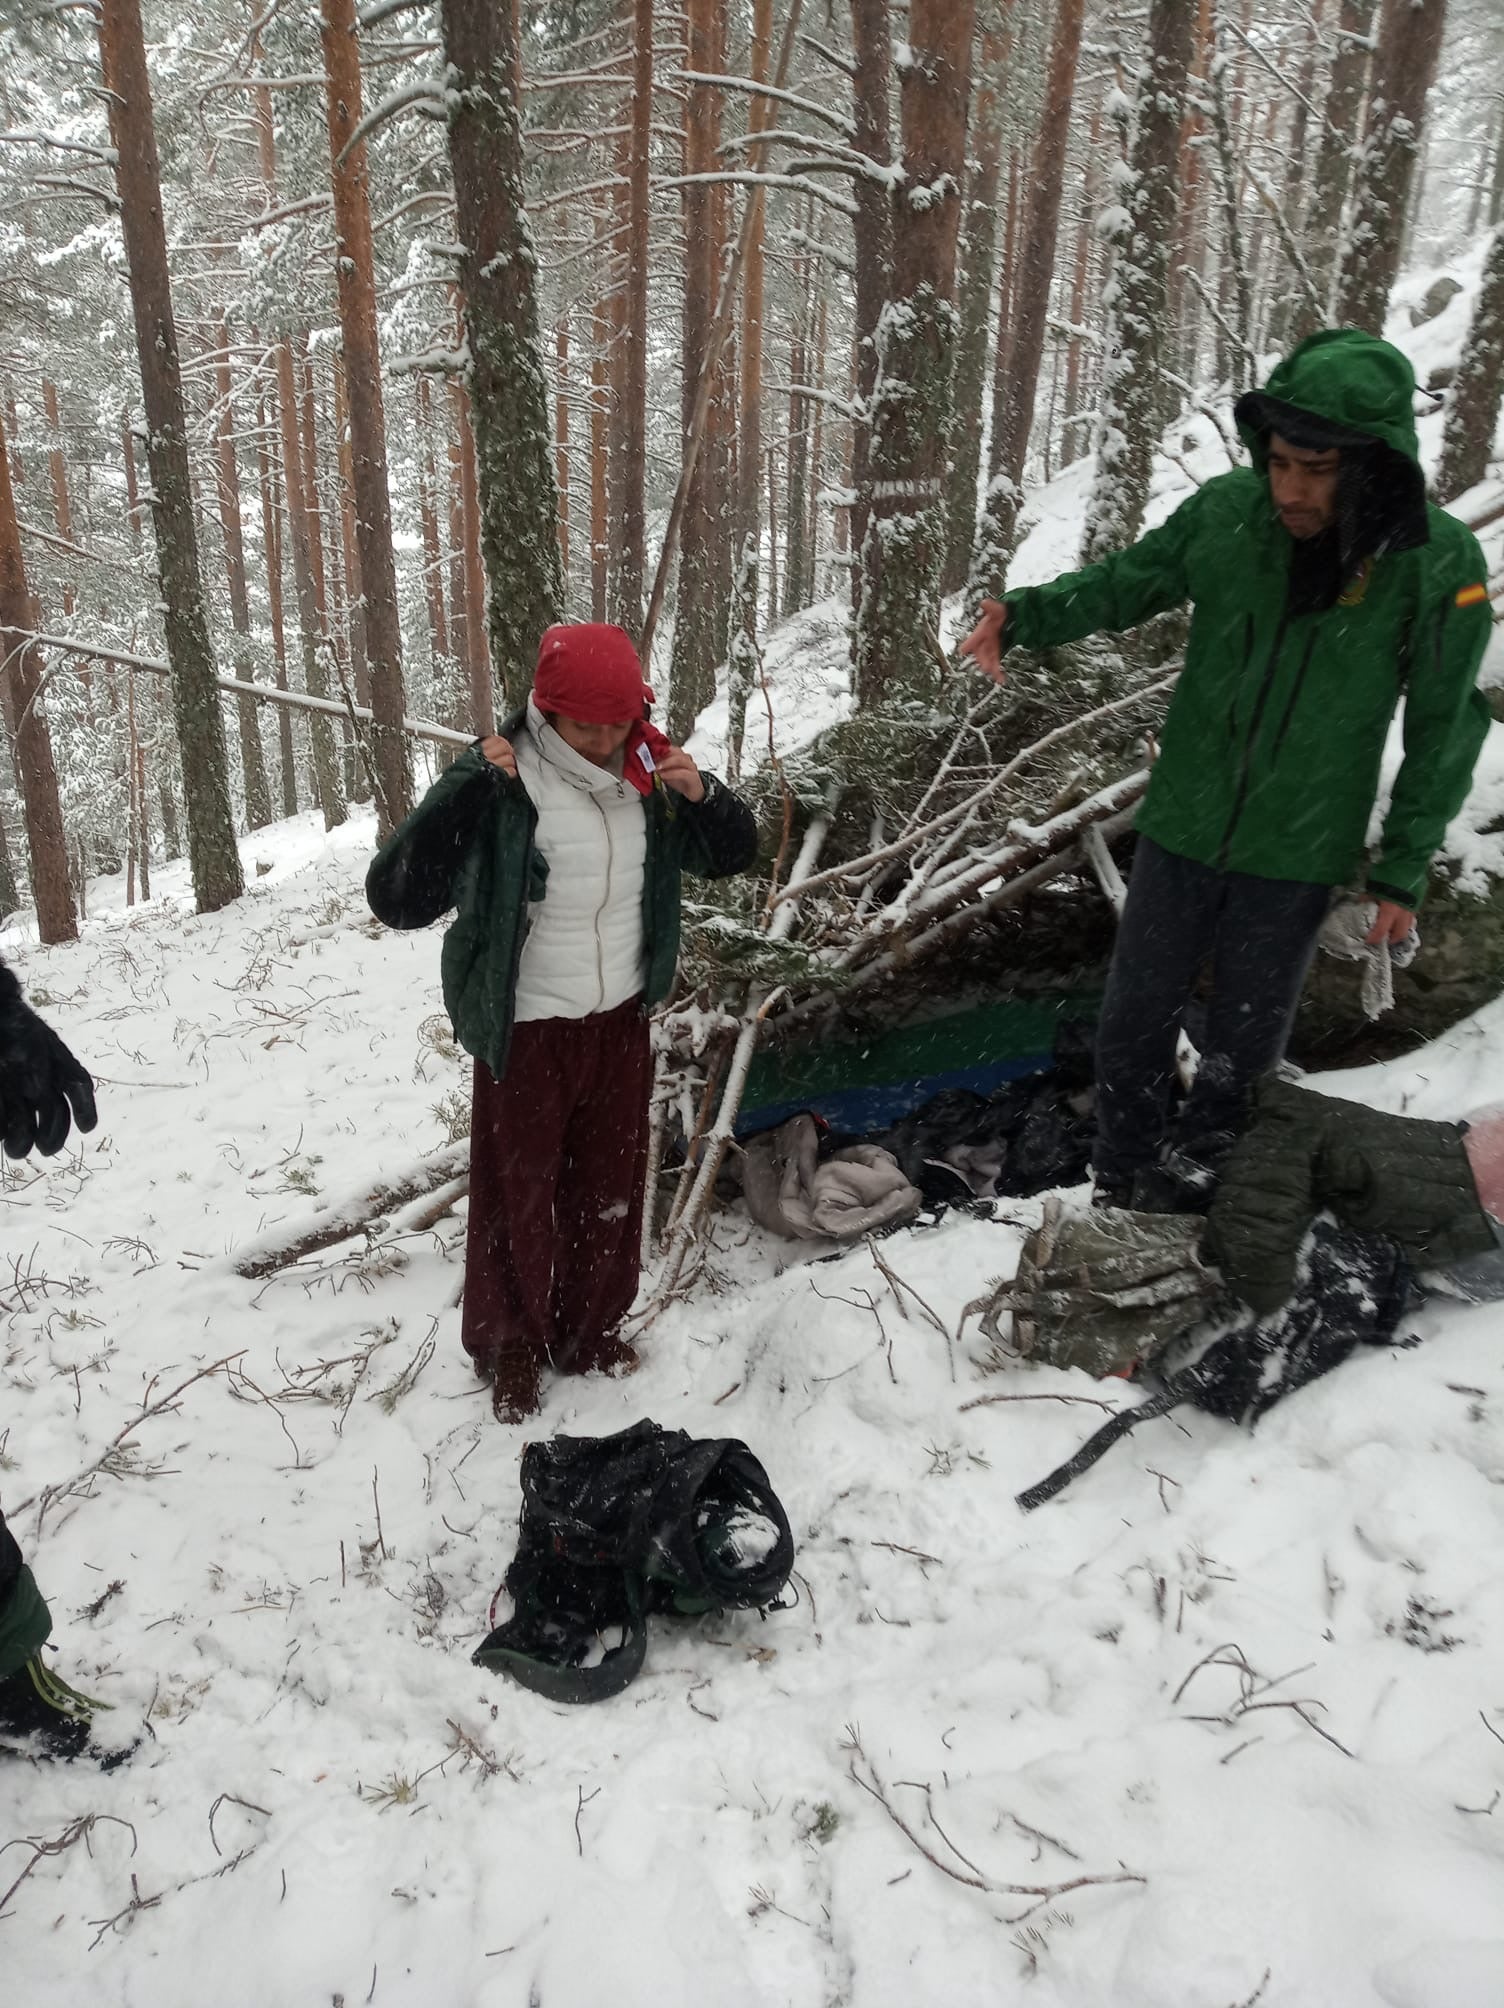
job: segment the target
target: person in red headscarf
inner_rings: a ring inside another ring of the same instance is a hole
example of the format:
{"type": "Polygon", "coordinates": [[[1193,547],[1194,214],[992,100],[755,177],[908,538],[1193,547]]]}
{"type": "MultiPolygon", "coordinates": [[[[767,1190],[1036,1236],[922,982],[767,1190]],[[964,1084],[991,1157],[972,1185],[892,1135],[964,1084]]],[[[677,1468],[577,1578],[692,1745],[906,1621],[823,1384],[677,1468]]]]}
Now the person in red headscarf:
{"type": "Polygon", "coordinates": [[[745,804],[649,723],[652,695],[631,639],[617,626],[560,624],[545,631],[527,705],[455,761],[373,859],[366,886],[373,913],[390,927],[423,927],[456,908],[442,951],[443,994],[459,1041],[475,1059],[462,1342],[478,1373],[492,1383],[495,1414],[513,1422],[538,1410],[543,1372],[631,1371],[637,1355],[618,1333],[638,1284],[652,1065],[646,1012],[670,991],[678,956],[681,872],[716,878],[748,869],[757,854],[756,824],[745,804]]]}

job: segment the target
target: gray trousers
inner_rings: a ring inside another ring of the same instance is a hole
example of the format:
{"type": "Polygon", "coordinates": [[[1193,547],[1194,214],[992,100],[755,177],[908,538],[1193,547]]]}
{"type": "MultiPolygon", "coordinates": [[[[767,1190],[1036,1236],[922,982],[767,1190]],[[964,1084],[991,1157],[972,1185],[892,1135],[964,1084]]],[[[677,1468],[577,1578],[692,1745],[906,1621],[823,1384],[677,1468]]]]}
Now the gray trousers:
{"type": "Polygon", "coordinates": [[[1203,1148],[1216,1152],[1240,1126],[1252,1083],[1281,1057],[1332,890],[1327,886],[1216,870],[1139,837],[1097,1033],[1098,1136],[1092,1165],[1099,1180],[1126,1183],[1153,1160],[1166,1138],[1177,1039],[1204,963],[1211,960],[1211,986],[1198,1078],[1177,1127],[1176,1142],[1195,1157],[1203,1148]]]}

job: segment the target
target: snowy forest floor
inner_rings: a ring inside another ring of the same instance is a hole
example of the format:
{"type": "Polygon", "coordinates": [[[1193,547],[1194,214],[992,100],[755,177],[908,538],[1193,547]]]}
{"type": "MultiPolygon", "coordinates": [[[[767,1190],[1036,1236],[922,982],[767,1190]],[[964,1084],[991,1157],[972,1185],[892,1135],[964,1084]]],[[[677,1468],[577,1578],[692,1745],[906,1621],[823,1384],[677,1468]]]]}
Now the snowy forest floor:
{"type": "MultiPolygon", "coordinates": [[[[0,1170],[0,1495],[55,1611],[59,1671],[115,1704],[104,1738],[151,1734],[122,1769],[0,1767],[0,1972],[15,2003],[430,2008],[896,2008],[1024,2002],[1063,2008],[1498,2008],[1504,1985],[1504,1307],[1427,1306],[1410,1324],[1424,1343],[1365,1355],[1274,1409],[1253,1435],[1196,1414],[1151,1424],[1035,1517],[1012,1503],[1131,1392],[1048,1369],[987,1373],[965,1303],[1012,1264],[1038,1201],[895,1235],[880,1253],[911,1291],[902,1303],[868,1250],[792,1256],[726,1212],[703,1283],[653,1327],[637,1377],[553,1384],[529,1429],[497,1426],[458,1346],[459,1225],[327,1256],[261,1286],[235,1276],[230,1251],[316,1202],[445,1143],[468,1088],[441,1011],[437,934],[389,935],[370,922],[359,886],[372,831],[362,816],[330,837],[305,816],[244,841],[249,895],[222,915],[193,916],[182,865],[158,871],[151,904],[126,913],[118,883],[96,885],[81,942],[41,951],[16,921],[0,937],[35,1001],[99,1076],[100,1128],[57,1161],[0,1170]],[[469,1665],[516,1534],[518,1452],[529,1433],[607,1433],[639,1417],[751,1443],[791,1512],[800,1600],[788,1613],[656,1626],[642,1679],[596,1710],[551,1706],[469,1665]],[[144,1405],[227,1360],[125,1436],[144,1405]],[[1137,1877],[1038,1899],[1028,1891],[1128,1872],[1137,1877]]],[[[1391,1110],[1449,1118],[1504,1095],[1504,1002],[1407,1060],[1318,1083],[1391,1110]]],[[[769,644],[781,741],[804,739],[846,705],[844,610],[830,602],[769,644]]],[[[1035,500],[1014,579],[1045,577],[1072,558],[1088,470],[1077,466],[1035,500]]],[[[1227,462],[1211,425],[1197,420],[1150,513],[1227,462]]],[[[1421,366],[1455,356],[1467,305],[1407,341],[1421,366]]],[[[1493,818],[1502,730],[1481,773],[1474,827],[1493,818]]],[[[715,757],[714,708],[694,750],[715,757]]]]}
{"type": "MultiPolygon", "coordinates": [[[[388,936],[367,918],[359,886],[371,830],[360,820],[328,838],[306,817],[246,842],[253,893],[221,916],[194,917],[170,870],[153,905],[127,915],[101,895],[80,944],[44,952],[4,938],[33,996],[100,1075],[101,1128],[59,1161],[3,1172],[4,1500],[56,1612],[60,1671],[116,1704],[104,1734],[120,1741],[148,1714],[152,1736],[120,1771],[5,1766],[0,1841],[79,1839],[36,1863],[0,1915],[7,1995],[19,2003],[531,2003],[899,2005],[933,2001],[1226,2008],[1241,2002],[1476,2008],[1504,1997],[1504,1688],[1504,1309],[1427,1308],[1414,1323],[1425,1344],[1358,1359],[1273,1411],[1254,1436],[1197,1415],[1150,1425],[1056,1503],[1025,1520],[1012,1494],[1056,1464],[1128,1391],[1048,1369],[983,1373],[974,1321],[958,1347],[880,1275],[867,1248],[800,1262],[724,1214],[706,1284],[656,1325],[635,1379],[554,1384],[532,1430],[497,1426],[458,1348],[456,1226],[258,1286],[233,1275],[228,1251],[328,1192],[443,1143],[461,1069],[421,1029],[440,1010],[436,935],[388,936]],[[518,1451],[531,1430],[606,1433],[644,1414],[699,1434],[741,1434],[766,1461],[799,1541],[797,1609],[656,1628],[644,1677],[616,1703],[575,1711],[540,1702],[468,1664],[515,1535],[518,1451]],[[21,1502],[95,1463],[144,1404],[229,1355],[44,1513],[21,1502]],[[1146,1878],[1035,1901],[1005,1890],[1127,1870],[1146,1878]],[[879,1777],[915,1839],[856,1781],[879,1777]]],[[[881,1253],[954,1335],[965,1302],[1013,1262],[1033,1202],[892,1237],[881,1253]]],[[[1321,1084],[1422,1115],[1455,1114],[1504,1093],[1504,1006],[1403,1063],[1321,1084]]],[[[0,1853],[0,1892],[32,1861],[25,1843],[0,1853]]]]}

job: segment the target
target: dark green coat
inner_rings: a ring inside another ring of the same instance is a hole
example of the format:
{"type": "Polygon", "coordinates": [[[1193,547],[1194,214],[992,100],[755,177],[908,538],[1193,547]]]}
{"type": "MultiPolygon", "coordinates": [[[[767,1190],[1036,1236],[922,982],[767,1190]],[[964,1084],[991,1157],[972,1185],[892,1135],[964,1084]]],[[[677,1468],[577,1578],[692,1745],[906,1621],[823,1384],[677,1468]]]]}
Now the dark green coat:
{"type": "MultiPolygon", "coordinates": [[[[517,972],[527,930],[527,908],[546,897],[548,866],[535,844],[536,812],[522,784],[488,763],[476,745],[459,755],[377,853],[368,870],[366,891],[374,915],[392,928],[427,927],[452,907],[457,915],[443,942],[441,968],[444,999],[459,1043],[500,1079],[510,1044],[517,972]]],[[[734,793],[707,774],[705,800],[693,805],[658,782],[644,801],[647,835],[644,870],[643,919],[647,966],[644,997],[649,1007],[666,996],[674,981],[679,943],[682,872],[715,878],[746,870],[756,856],[757,832],[751,813],[734,793]]],[[[497,729],[509,739],[522,730],[525,714],[520,711],[497,729]]]]}
{"type": "Polygon", "coordinates": [[[1495,1250],[1496,1240],[1479,1198],[1457,1125],[1388,1115],[1270,1077],[1259,1084],[1254,1119],[1232,1153],[1209,1216],[1205,1253],[1221,1270],[1228,1284],[1263,1317],[1275,1313],[1294,1289],[1299,1248],[1316,1213],[1328,1207],[1346,1226],[1395,1238],[1416,1267],[1442,1267],[1495,1250]]]}
{"type": "MultiPolygon", "coordinates": [[[[1256,466],[1211,479],[1139,543],[1084,570],[1009,594],[1005,643],[1034,650],[1128,628],[1190,600],[1193,610],[1184,669],[1172,697],[1159,756],[1136,826],[1166,849],[1219,869],[1332,885],[1349,882],[1361,870],[1387,730],[1400,695],[1405,694],[1404,755],[1370,880],[1373,890],[1414,908],[1422,898],[1430,858],[1465,797],[1490,716],[1474,682],[1492,624],[1489,603],[1468,593],[1487,579],[1476,538],[1439,508],[1414,505],[1424,543],[1378,557],[1325,612],[1290,615],[1285,609],[1292,540],[1274,512],[1262,465],[1263,437],[1248,431],[1256,466]]],[[[1269,379],[1268,396],[1372,439],[1402,458],[1399,472],[1419,488],[1410,367],[1399,352],[1351,329],[1312,337],[1269,379]]]]}

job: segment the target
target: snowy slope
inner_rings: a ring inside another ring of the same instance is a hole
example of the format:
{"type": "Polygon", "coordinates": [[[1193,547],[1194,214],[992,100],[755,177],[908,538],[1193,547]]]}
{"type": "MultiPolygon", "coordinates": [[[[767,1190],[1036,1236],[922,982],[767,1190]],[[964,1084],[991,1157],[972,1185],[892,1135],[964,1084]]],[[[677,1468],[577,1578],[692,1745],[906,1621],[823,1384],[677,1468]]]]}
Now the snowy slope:
{"type": "MultiPolygon", "coordinates": [[[[226,915],[193,917],[170,871],[153,906],[125,916],[102,887],[80,944],[42,952],[8,929],[0,946],[101,1080],[101,1128],[61,1163],[3,1171],[3,1501],[55,1607],[61,1672],[115,1702],[114,1740],[150,1711],[151,1741],[117,1773],[5,1766],[3,1842],[93,1831],[35,1865],[0,1914],[7,1999],[30,2004],[539,2003],[545,2008],[1036,2002],[1050,2008],[1308,2008],[1448,2008],[1504,2000],[1503,1746],[1504,1310],[1428,1309],[1421,1347],[1363,1358],[1276,1409],[1253,1437],[1202,1417],[1153,1423],[1054,1505],[1024,1519],[1011,1496],[1065,1455],[1125,1390],[1045,1369],[985,1374],[965,1302],[1013,1262],[1030,1204],[995,1222],[950,1220],[882,1244],[906,1304],[864,1251],[789,1266],[734,1213],[717,1223],[714,1281],[654,1327],[638,1377],[554,1387],[538,1428],[604,1433],[640,1416],[753,1444],[789,1507],[800,1549],[797,1609],[655,1630],[645,1676],[615,1703],[570,1712],[470,1667],[514,1530],[521,1431],[495,1425],[457,1347],[455,1221],[428,1235],[258,1287],[233,1275],[226,1252],[325,1194],[438,1146],[460,1067],[419,1033],[439,1005],[436,938],[375,931],[358,893],[368,825],[325,836],[307,817],[245,845],[273,869],[226,915]],[[24,1501],[93,1465],[142,1407],[226,1355],[239,1357],[138,1427],[102,1475],[39,1511],[24,1501]],[[1044,1900],[1008,1891],[1137,1874],[1044,1900]],[[856,1777],[884,1789],[908,1837],[856,1777]]],[[[1504,1096],[1504,1021],[1497,1008],[1411,1061],[1337,1086],[1433,1115],[1504,1096]]],[[[33,1861],[26,1844],[0,1853],[0,1893],[33,1861]]]]}

